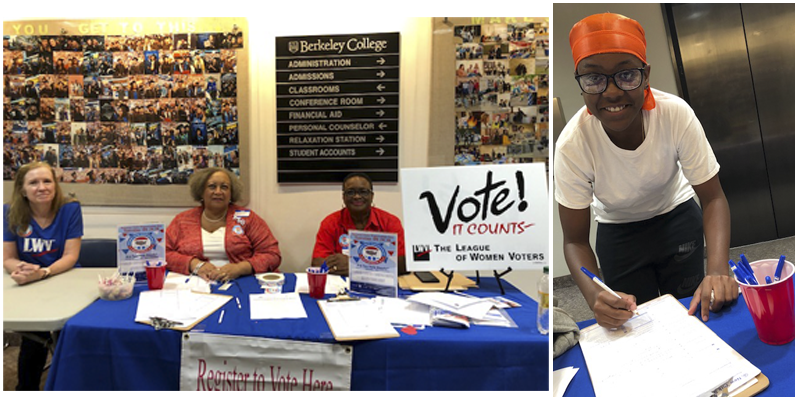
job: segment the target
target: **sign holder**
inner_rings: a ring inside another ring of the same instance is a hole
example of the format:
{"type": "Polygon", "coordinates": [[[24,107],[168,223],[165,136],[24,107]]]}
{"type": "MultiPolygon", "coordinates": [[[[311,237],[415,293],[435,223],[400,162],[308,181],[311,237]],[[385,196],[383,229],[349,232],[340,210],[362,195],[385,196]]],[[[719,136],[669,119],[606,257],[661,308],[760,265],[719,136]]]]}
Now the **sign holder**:
{"type": "MultiPolygon", "coordinates": [[[[500,289],[502,295],[505,295],[505,291],[501,279],[502,277],[512,271],[512,267],[508,267],[504,272],[498,274],[497,270],[493,270],[493,274],[497,282],[500,289]]],[[[449,273],[445,272],[444,268],[440,268],[440,272],[448,278],[444,289],[444,293],[449,291],[449,286],[456,271],[452,270],[449,273]]],[[[476,282],[479,286],[480,282],[480,276],[479,271],[476,271],[476,282]]]]}
{"type": "MultiPolygon", "coordinates": [[[[510,266],[506,270],[498,274],[496,269],[491,271],[494,273],[494,277],[497,281],[497,284],[500,288],[500,294],[505,295],[506,291],[503,287],[503,282],[499,279],[507,274],[513,270],[510,266]]],[[[443,275],[447,277],[447,283],[444,287],[444,291],[448,292],[450,288],[450,283],[453,279],[453,275],[457,272],[451,270],[450,273],[444,272],[444,268],[439,270],[443,275]]],[[[480,271],[475,271],[475,281],[479,286],[481,283],[481,275],[480,271]]]]}
{"type": "Polygon", "coordinates": [[[505,291],[502,284],[501,280],[501,276],[502,277],[512,271],[512,267],[508,267],[504,272],[498,274],[497,270],[493,270],[493,273],[500,289],[502,295],[505,295],[505,291]]]}

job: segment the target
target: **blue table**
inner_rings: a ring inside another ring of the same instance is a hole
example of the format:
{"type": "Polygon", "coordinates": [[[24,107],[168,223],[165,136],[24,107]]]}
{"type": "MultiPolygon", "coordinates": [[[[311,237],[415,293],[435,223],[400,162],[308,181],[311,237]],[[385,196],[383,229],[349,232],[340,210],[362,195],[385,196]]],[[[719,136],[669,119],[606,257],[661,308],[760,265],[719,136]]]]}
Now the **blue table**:
{"type": "MultiPolygon", "coordinates": [[[[769,386],[758,396],[777,397],[795,397],[795,341],[779,346],[768,345],[759,340],[756,332],[755,326],[743,297],[740,295],[738,300],[730,307],[724,309],[718,313],[710,313],[707,326],[741,355],[762,371],[769,381],[769,386]]],[[[565,397],[594,397],[595,393],[593,389],[584,357],[579,344],[566,352],[561,356],[553,360],[553,369],[558,370],[569,366],[580,368],[565,392],[565,397]]],[[[589,320],[578,323],[578,327],[582,329],[595,324],[596,320],[589,320]]],[[[679,300],[688,309],[691,297],[679,300]]]]}
{"type": "MultiPolygon", "coordinates": [[[[412,336],[402,333],[399,338],[353,342],[352,390],[524,390],[547,391],[549,381],[548,360],[550,352],[547,336],[540,335],[536,327],[537,303],[520,291],[505,282],[506,297],[521,304],[520,308],[507,310],[519,329],[478,326],[465,329],[429,327],[412,336]]],[[[116,302],[98,300],[68,321],[61,332],[47,380],[45,390],[178,390],[181,352],[181,332],[170,330],[156,331],[150,326],[133,322],[139,294],[147,285],[136,285],[133,298],[116,302]]],[[[300,296],[308,315],[307,319],[253,321],[249,319],[249,293],[261,293],[255,277],[240,277],[229,290],[223,293],[237,296],[241,302],[241,311],[233,300],[198,324],[193,330],[214,333],[331,343],[336,343],[316,302],[307,295],[300,296]],[[225,310],[223,324],[217,323],[221,310],[225,310]]],[[[468,293],[481,297],[501,295],[497,283],[491,279],[483,279],[479,288],[468,293]]],[[[283,291],[293,291],[295,278],[293,274],[286,274],[287,281],[283,291]]]]}

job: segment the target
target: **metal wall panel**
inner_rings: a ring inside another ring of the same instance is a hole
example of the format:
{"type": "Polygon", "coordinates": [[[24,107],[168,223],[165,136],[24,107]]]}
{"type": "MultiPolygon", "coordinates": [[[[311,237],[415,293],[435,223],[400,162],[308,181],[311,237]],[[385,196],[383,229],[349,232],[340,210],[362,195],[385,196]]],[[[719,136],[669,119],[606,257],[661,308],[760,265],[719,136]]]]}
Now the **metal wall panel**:
{"type": "Polygon", "coordinates": [[[671,28],[677,41],[675,48],[682,62],[679,68],[685,81],[684,94],[701,122],[721,167],[719,177],[731,208],[731,247],[776,239],[777,233],[757,109],[740,6],[736,4],[682,4],[670,6],[674,24],[671,28]]]}
{"type": "Polygon", "coordinates": [[[742,13],[749,53],[765,156],[771,191],[778,238],[794,236],[795,228],[795,117],[795,19],[794,4],[742,4],[742,13]]]}

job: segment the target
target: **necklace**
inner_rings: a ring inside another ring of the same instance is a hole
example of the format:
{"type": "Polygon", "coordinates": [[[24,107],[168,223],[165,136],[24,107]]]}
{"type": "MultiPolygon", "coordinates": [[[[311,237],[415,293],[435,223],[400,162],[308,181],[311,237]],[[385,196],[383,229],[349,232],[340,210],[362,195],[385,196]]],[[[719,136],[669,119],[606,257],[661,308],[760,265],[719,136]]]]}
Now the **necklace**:
{"type": "Polygon", "coordinates": [[[205,209],[202,214],[203,218],[210,222],[215,223],[221,222],[226,216],[227,214],[227,209],[224,215],[223,216],[217,219],[212,219],[206,216],[205,209]]]}

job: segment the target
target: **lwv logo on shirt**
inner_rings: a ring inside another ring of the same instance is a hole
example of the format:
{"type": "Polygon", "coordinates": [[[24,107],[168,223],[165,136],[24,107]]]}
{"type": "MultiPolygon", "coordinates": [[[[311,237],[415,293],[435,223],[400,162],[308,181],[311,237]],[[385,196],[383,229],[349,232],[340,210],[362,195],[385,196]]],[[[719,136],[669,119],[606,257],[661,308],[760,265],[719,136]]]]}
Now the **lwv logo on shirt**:
{"type": "Polygon", "coordinates": [[[39,238],[24,238],[24,244],[23,251],[27,253],[35,253],[32,255],[37,256],[48,253],[54,251],[52,248],[52,245],[55,239],[47,240],[39,238]]]}

